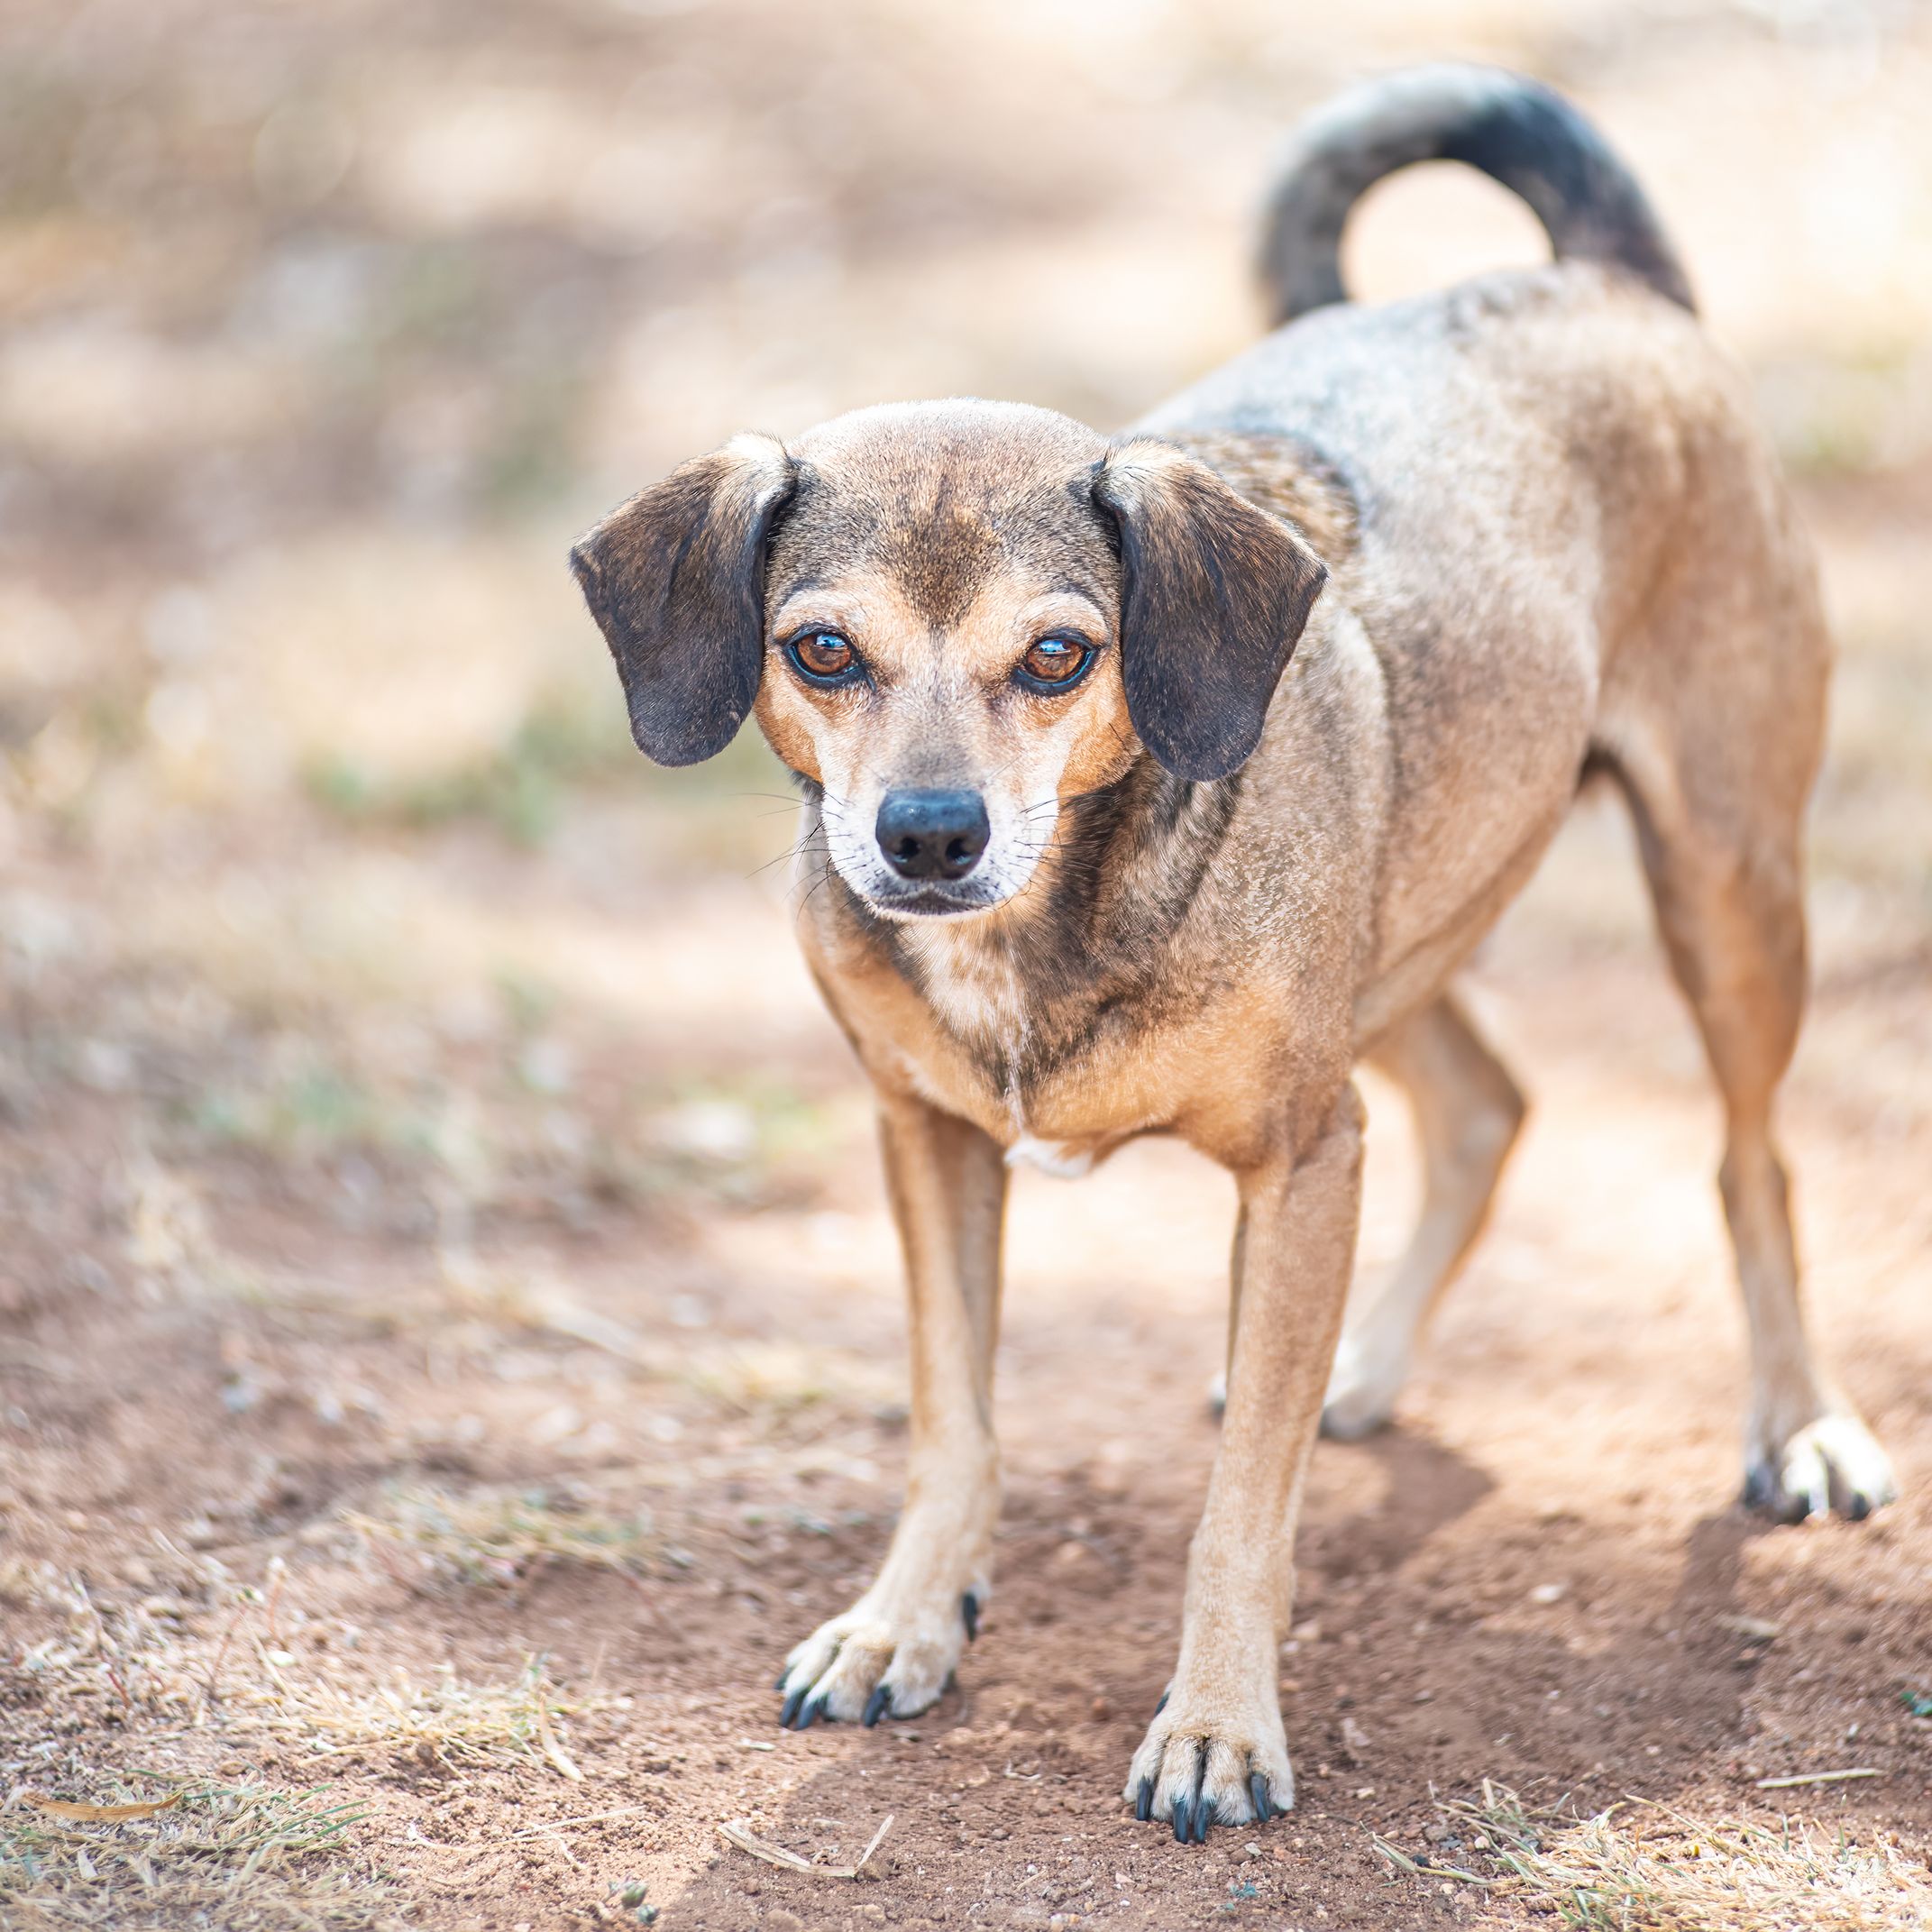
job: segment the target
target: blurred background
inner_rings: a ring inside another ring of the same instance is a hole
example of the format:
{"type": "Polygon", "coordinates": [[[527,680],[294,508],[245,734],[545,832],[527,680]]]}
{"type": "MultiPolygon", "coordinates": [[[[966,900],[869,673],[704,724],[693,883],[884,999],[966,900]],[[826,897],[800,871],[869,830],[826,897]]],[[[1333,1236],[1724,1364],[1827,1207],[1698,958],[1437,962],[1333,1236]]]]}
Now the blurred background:
{"type": "MultiPolygon", "coordinates": [[[[270,1560],[307,1565],[303,1617],[369,1625],[424,1670],[481,1644],[484,1676],[516,1655],[530,1599],[484,1623],[408,1596],[352,1528],[511,1492],[669,1537],[700,1573],[745,1511],[819,1483],[790,1601],[719,1593],[719,1661],[640,1652],[625,1597],[602,1607],[618,1672],[710,1695],[826,1613],[876,1552],[901,1455],[897,1295],[862,1088],[794,957],[783,776],[750,736],[705,769],[655,774],[630,749],[613,673],[563,564],[570,537],[629,491],[743,426],[790,435],[855,404],[960,392],[1033,401],[1114,428],[1254,337],[1253,223],[1277,146],[1297,114],[1364,73],[1445,54],[1519,66],[1575,95],[1633,164],[1688,260],[1710,326],[1745,364],[1821,546],[1842,659],[1813,845],[1818,997],[1790,1108],[1820,1321],[1909,1475],[1929,1473],[1932,1093],[1932,9],[1910,0],[9,0],[0,21],[0,1638],[72,1626],[73,1764],[104,1762],[108,1661],[157,1714],[270,1560]],[[179,1611],[138,1610],[160,1574],[179,1611]]],[[[1740,1365],[1714,1195],[1715,1107],[1654,952],[1621,819],[1587,808],[1478,968],[1479,991],[1543,1109],[1417,1404],[1495,1490],[1478,1540],[1495,1549],[1519,1455],[1589,1499],[1648,1404],[1698,1509],[1730,1494],[1740,1365]],[[1506,1406],[1466,1383],[1502,1363],[1523,1378],[1506,1406]]],[[[1136,1149],[1085,1192],[1020,1193],[1011,1386],[1039,1394],[1103,1356],[1113,1378],[1086,1436],[1017,1414],[1019,1520],[1066,1548],[1064,1482],[1105,1497],[1174,1452],[1173,1536],[1183,1537],[1213,1438],[1195,1409],[1217,1347],[1227,1191],[1174,1149],[1136,1149]],[[1153,1433],[1122,1435],[1122,1406],[1160,1394],[1153,1433]]],[[[1377,298],[1543,253],[1529,215],[1476,177],[1425,169],[1378,188],[1349,233],[1350,286],[1377,298]]],[[[1396,1247],[1413,1181],[1400,1110],[1378,1103],[1367,1259],[1396,1247]]],[[[1628,1505],[1631,1603],[1672,1570],[1688,1518],[1628,1505]]],[[[1378,1464],[1318,1465],[1312,1545],[1375,1498],[1378,1464]]],[[[1883,1586],[1922,1623],[1931,1538],[1901,1510],[1883,1586]]],[[[474,1573],[517,1582],[552,1545],[526,1525],[474,1573]]],[[[14,1744],[44,1744],[47,1707],[29,1700],[14,1744]]]]}
{"type": "MultiPolygon", "coordinates": [[[[464,1085],[451,1063],[563,999],[562,1023],[689,1035],[694,1000],[751,1027],[795,976],[774,957],[713,972],[716,926],[760,918],[729,884],[786,843],[790,826],[739,794],[783,789],[755,747],[675,780],[647,773],[626,746],[606,663],[558,563],[571,535],[626,493],[744,426],[787,434],[865,401],[962,392],[1029,399],[1112,428],[1245,343],[1256,330],[1248,254],[1271,154],[1296,114],[1361,72],[1443,50],[1516,63],[1577,94],[1630,158],[1691,262],[1711,325],[1744,358],[1831,550],[1832,604],[1849,654],[1820,839],[1825,889],[1861,893],[1860,915],[1924,929],[1932,816],[1905,809],[1925,764],[1922,523],[1932,456],[1932,28],[1903,0],[1622,5],[1386,4],[1347,8],[1036,0],[944,12],[911,5],[761,5],[751,0],[560,0],[554,5],[15,5],[0,33],[0,729],[6,747],[5,925],[13,966],[45,998],[116,980],[72,1068],[141,1109],[153,1048],[193,1087],[203,1131],[236,1133],[279,1108],[325,1142],[381,1128],[373,1084],[440,1118],[464,1085]],[[719,885],[706,919],[654,920],[655,891],[686,872],[719,885]],[[221,1101],[223,1056],[247,1039],[246,1092],[221,1101]]],[[[1497,188],[1445,168],[1386,186],[1351,232],[1352,284],[1372,298],[1540,252],[1534,223],[1497,188]]]]}

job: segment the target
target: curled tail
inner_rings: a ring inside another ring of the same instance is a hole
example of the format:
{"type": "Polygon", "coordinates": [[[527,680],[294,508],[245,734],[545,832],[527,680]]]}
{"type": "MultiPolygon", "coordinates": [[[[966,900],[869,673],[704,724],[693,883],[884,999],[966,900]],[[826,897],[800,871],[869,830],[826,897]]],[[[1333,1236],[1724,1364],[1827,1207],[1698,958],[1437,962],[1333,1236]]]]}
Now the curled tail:
{"type": "Polygon", "coordinates": [[[1580,259],[1622,267],[1688,310],[1696,308],[1684,270],[1640,187],[1604,138],[1573,105],[1543,85],[1500,69],[1443,63],[1411,69],[1351,89],[1311,116],[1299,130],[1268,206],[1260,257],[1262,278],[1277,325],[1318,307],[1346,299],[1338,258],[1343,227],[1353,203],[1381,178],[1417,162],[1442,160],[1462,162],[1495,179],[1527,202],[1550,235],[1557,259],[1580,259]]]}

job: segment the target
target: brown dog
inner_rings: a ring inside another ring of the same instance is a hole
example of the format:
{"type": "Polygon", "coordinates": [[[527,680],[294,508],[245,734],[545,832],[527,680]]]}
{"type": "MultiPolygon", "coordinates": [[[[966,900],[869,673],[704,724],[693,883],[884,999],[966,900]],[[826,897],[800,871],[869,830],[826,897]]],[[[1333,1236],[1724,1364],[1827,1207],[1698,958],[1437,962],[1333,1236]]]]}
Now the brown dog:
{"type": "Polygon", "coordinates": [[[1805,971],[1799,822],[1818,759],[1828,652],[1808,556],[1737,375],[1698,328],[1683,275],[1634,181],[1585,122],[1542,87],[1482,69],[1433,69],[1362,89],[1311,124],[1274,200],[1263,262],[1286,327],[1116,440],[1041,409],[966,400],[857,411],[787,444],[746,435],[632,499],[578,546],[574,566],[622,673],[636,743],[673,765],[718,752],[751,710],[806,794],[804,946],[820,989],[878,1089],[886,1168],[910,1277],[912,1418],[909,1497],[876,1581],[790,1654],[783,1721],[912,1715],[940,1694],[988,1595],[999,1487],[991,1410],[1006,1167],[1017,1157],[1075,1174],[1136,1134],[1175,1132],[1232,1170],[1239,1185],[1225,1425],[1188,1568],[1182,1638],[1169,1691],[1132,1762],[1126,1795],[1185,1838],[1287,1807],[1294,1792],[1275,1677],[1303,1474],[1320,1415],[1349,1433],[1386,1418],[1423,1318],[1479,1231],[1524,1103],[1456,999],[1454,972],[1534,870],[1589,771],[1607,772],[1629,799],[1671,966],[1696,1014],[1728,1113],[1721,1180],[1753,1340],[1746,1489],[1778,1514],[1864,1513],[1893,1494],[1884,1455],[1815,1365],[1804,1332],[1771,1104],[1799,1028],[1805,971]],[[1430,157],[1466,160],[1521,192],[1551,231],[1556,262],[1371,311],[1342,305],[1335,252],[1349,206],[1379,175],[1430,157]],[[1337,1351],[1356,1232],[1361,1139],[1352,1067],[1368,1057],[1412,1095],[1426,1160],[1426,1199],[1408,1257],[1337,1351]]]}

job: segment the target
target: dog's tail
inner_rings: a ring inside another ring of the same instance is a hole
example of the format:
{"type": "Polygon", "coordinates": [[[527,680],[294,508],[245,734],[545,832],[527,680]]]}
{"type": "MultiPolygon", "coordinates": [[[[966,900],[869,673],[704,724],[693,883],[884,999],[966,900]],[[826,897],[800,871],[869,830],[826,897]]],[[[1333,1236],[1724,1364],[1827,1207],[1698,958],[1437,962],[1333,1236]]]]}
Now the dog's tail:
{"type": "Polygon", "coordinates": [[[1260,259],[1262,279],[1278,325],[1314,308],[1346,300],[1338,259],[1342,231],[1352,205],[1378,179],[1409,165],[1435,159],[1460,161],[1492,177],[1526,201],[1549,233],[1556,256],[1621,266],[1687,310],[1696,308],[1685,272],[1641,188],[1597,129],[1564,98],[1539,83],[1499,69],[1442,63],[1410,69],[1351,89],[1314,114],[1299,130],[1268,206],[1260,259]]]}

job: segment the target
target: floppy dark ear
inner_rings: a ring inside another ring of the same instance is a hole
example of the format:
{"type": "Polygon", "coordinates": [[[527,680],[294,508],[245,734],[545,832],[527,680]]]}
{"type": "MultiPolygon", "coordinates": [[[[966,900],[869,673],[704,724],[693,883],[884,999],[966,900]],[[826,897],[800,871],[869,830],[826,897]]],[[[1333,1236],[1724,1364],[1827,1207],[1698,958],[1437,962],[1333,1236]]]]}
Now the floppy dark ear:
{"type": "Polygon", "coordinates": [[[728,745],[753,704],[762,673],[764,652],[764,557],[772,519],[795,489],[793,464],[781,444],[767,437],[745,435],[711,454],[687,462],[620,507],[574,546],[570,560],[589,606],[609,644],[623,682],[635,742],[661,765],[682,765],[710,757],[728,745]]]}
{"type": "Polygon", "coordinates": [[[1245,762],[1259,743],[1269,702],[1327,575],[1325,566],[1286,524],[1245,499],[1203,463],[1173,446],[1149,440],[1119,445],[1096,469],[1092,494],[1119,526],[1122,563],[1122,646],[1125,694],[1135,731],[1162,765],[1179,777],[1199,781],[1223,778],[1245,762]]]}

